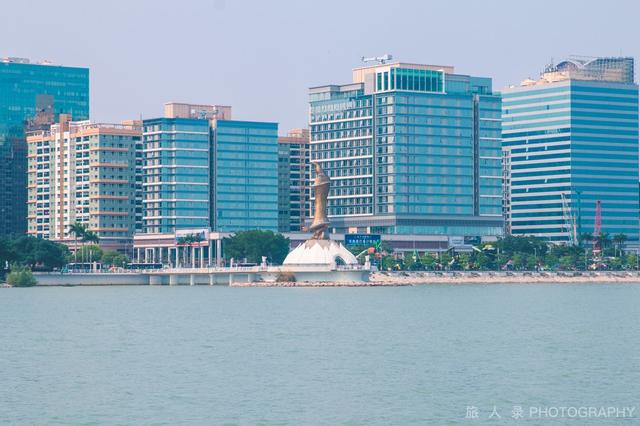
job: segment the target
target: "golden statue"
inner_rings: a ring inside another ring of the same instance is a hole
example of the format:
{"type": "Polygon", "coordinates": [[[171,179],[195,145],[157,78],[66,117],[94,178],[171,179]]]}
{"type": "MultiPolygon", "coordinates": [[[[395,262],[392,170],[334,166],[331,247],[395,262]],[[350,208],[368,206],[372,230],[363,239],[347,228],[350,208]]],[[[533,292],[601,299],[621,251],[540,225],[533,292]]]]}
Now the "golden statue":
{"type": "Polygon", "coordinates": [[[315,190],[315,210],[313,223],[308,228],[308,230],[314,233],[312,239],[319,240],[327,239],[326,232],[330,223],[327,217],[327,199],[330,187],[330,179],[324,172],[318,162],[313,162],[316,174],[314,182],[312,186],[315,190]]]}

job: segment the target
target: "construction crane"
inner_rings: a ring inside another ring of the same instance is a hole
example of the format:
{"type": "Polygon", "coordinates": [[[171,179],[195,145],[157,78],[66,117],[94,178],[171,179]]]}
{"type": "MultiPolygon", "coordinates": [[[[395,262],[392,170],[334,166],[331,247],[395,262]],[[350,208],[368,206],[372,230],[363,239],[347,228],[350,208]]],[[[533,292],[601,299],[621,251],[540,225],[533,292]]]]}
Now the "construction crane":
{"type": "Polygon", "coordinates": [[[595,221],[593,235],[593,256],[596,257],[600,254],[602,250],[600,238],[602,234],[602,229],[601,231],[602,223],[602,210],[601,201],[597,199],[596,204],[595,217],[595,221]]]}
{"type": "Polygon", "coordinates": [[[385,55],[374,57],[367,57],[361,56],[361,61],[365,63],[371,62],[375,62],[380,64],[384,64],[389,61],[393,59],[393,56],[390,54],[383,54],[385,55]]]}
{"type": "Polygon", "coordinates": [[[563,218],[567,235],[568,233],[569,240],[573,245],[577,245],[577,241],[576,220],[575,216],[572,211],[570,204],[567,199],[564,193],[561,193],[562,207],[563,218]]]}

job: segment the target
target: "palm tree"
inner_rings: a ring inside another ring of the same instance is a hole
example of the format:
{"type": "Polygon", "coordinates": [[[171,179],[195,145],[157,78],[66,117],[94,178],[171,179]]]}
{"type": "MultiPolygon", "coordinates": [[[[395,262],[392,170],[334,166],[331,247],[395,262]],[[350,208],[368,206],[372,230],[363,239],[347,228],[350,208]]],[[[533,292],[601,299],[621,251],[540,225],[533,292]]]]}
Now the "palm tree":
{"type": "MultiPolygon", "coordinates": [[[[192,234],[189,234],[182,236],[177,239],[177,245],[181,246],[190,247],[192,244],[194,239],[194,235],[192,234]]],[[[187,249],[183,250],[183,256],[184,264],[188,266],[190,259],[189,251],[190,250],[187,249]]]]}
{"type": "Polygon", "coordinates": [[[195,234],[191,234],[191,239],[193,244],[195,245],[203,241],[204,241],[204,237],[199,233],[195,234]]]}
{"type": "Polygon", "coordinates": [[[99,238],[97,234],[93,231],[86,229],[82,238],[83,243],[91,243],[98,244],[99,242],[99,238]]]}
{"type": "Polygon", "coordinates": [[[604,250],[610,246],[611,239],[610,234],[606,232],[594,237],[594,239],[597,243],[598,248],[600,249],[603,255],[604,255],[604,250]]]}
{"type": "Polygon", "coordinates": [[[612,238],[616,246],[616,257],[617,255],[617,251],[620,250],[620,254],[622,255],[622,248],[624,244],[628,238],[626,234],[622,233],[615,234],[612,238]]]}
{"type": "MultiPolygon", "coordinates": [[[[204,240],[203,236],[198,233],[191,233],[186,235],[179,238],[178,243],[179,245],[183,245],[188,247],[192,247],[197,245],[204,240]]],[[[187,265],[191,262],[193,262],[192,254],[190,250],[186,250],[185,262],[187,265]]]]}
{"type": "Polygon", "coordinates": [[[81,223],[77,221],[70,225],[69,226],[69,230],[74,236],[74,252],[75,264],[77,261],[78,239],[84,239],[87,232],[87,227],[81,223]]]}
{"type": "Polygon", "coordinates": [[[590,233],[583,233],[581,235],[580,233],[579,239],[581,244],[584,242],[590,243],[594,239],[592,234],[590,233]]]}
{"type": "Polygon", "coordinates": [[[87,230],[84,235],[83,237],[83,241],[98,244],[99,242],[99,238],[97,234],[93,231],[89,230],[87,230]]]}

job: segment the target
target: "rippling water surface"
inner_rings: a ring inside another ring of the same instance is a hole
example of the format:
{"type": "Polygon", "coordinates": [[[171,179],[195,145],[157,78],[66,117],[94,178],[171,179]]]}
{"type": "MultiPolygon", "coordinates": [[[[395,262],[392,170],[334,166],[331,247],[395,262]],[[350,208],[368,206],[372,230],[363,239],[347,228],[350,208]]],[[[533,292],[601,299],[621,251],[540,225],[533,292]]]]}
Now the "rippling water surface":
{"type": "Polygon", "coordinates": [[[626,424],[640,423],[640,285],[442,285],[386,288],[320,288],[135,287],[0,289],[0,424],[140,424],[389,425],[526,423],[619,424],[622,418],[570,419],[531,417],[530,407],[595,406],[638,407],[626,424]],[[511,417],[514,405],[523,407],[524,417],[516,421],[511,417]],[[467,418],[475,406],[479,418],[467,418]],[[502,418],[489,418],[494,408],[502,418]]]}

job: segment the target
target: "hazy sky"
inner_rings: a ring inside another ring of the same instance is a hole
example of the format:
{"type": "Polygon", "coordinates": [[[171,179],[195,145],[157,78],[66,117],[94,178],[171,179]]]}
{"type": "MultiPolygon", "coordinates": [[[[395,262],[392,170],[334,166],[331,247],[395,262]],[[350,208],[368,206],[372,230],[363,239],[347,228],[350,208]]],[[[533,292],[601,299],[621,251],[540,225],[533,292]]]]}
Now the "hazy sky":
{"type": "Polygon", "coordinates": [[[48,59],[58,64],[90,67],[91,71],[91,114],[94,121],[115,122],[129,118],[161,116],[163,103],[169,101],[228,104],[233,106],[235,119],[278,121],[281,131],[307,125],[307,87],[333,83],[342,84],[351,82],[351,68],[360,64],[360,57],[390,53],[400,61],[453,65],[459,73],[493,77],[496,90],[538,73],[551,58],[558,60],[569,55],[620,55],[640,57],[640,4],[637,0],[621,1],[497,1],[446,1],[372,1],[325,0],[311,1],[178,0],[135,1],[104,0],[1,0],[0,56],[27,57],[35,61],[48,59]]]}

